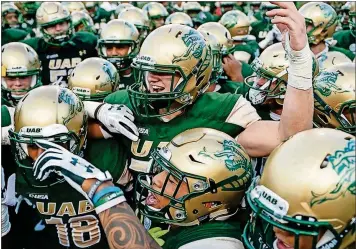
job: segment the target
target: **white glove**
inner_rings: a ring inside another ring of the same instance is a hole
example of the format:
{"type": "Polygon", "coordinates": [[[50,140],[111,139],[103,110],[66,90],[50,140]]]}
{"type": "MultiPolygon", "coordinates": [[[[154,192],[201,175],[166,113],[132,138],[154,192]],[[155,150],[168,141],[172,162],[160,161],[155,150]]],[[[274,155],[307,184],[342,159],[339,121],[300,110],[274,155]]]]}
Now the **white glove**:
{"type": "Polygon", "coordinates": [[[103,172],[88,162],[84,159],[78,156],[73,154],[64,148],[54,143],[50,142],[46,140],[36,140],[36,145],[45,150],[37,159],[34,164],[33,170],[36,180],[42,181],[46,179],[53,173],[63,176],[66,181],[74,188],[84,196],[90,201],[91,201],[87,194],[82,190],[82,186],[83,182],[87,179],[96,179],[102,182],[112,180],[112,177],[108,171],[103,172]]]}
{"type": "Polygon", "coordinates": [[[124,105],[120,104],[110,104],[104,103],[99,106],[96,111],[95,119],[101,122],[102,125],[107,129],[109,133],[118,133],[123,135],[133,141],[137,141],[139,135],[138,130],[136,126],[133,122],[134,121],[134,117],[132,112],[129,108],[124,105]]]}
{"type": "Polygon", "coordinates": [[[265,39],[259,42],[259,47],[262,49],[264,49],[269,46],[273,44],[273,41],[275,37],[275,32],[273,29],[269,31],[266,36],[265,39]]]}

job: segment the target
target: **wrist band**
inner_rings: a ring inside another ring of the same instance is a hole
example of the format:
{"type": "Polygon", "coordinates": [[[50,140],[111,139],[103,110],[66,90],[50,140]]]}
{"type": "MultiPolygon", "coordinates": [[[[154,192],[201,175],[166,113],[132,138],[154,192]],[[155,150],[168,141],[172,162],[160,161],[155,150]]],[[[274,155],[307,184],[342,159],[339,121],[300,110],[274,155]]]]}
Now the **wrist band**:
{"type": "Polygon", "coordinates": [[[95,208],[118,197],[123,196],[123,192],[121,191],[119,192],[113,192],[105,195],[101,197],[98,201],[94,203],[94,206],[95,208]]]}
{"type": "Polygon", "coordinates": [[[94,114],[94,118],[97,120],[98,120],[97,116],[100,109],[105,103],[101,103],[95,110],[94,114]]]}
{"type": "Polygon", "coordinates": [[[126,198],[123,196],[119,196],[121,197],[118,197],[107,202],[95,208],[96,213],[98,214],[104,211],[120,204],[124,202],[126,202],[126,198]]]}
{"type": "Polygon", "coordinates": [[[91,187],[88,193],[88,196],[90,200],[92,199],[97,189],[100,185],[102,182],[98,180],[97,180],[91,187]]]}
{"type": "Polygon", "coordinates": [[[95,203],[100,199],[100,198],[109,193],[116,192],[121,192],[119,191],[123,192],[122,191],[119,187],[112,186],[108,186],[110,187],[107,187],[101,190],[97,193],[94,196],[92,200],[94,204],[95,203]]]}

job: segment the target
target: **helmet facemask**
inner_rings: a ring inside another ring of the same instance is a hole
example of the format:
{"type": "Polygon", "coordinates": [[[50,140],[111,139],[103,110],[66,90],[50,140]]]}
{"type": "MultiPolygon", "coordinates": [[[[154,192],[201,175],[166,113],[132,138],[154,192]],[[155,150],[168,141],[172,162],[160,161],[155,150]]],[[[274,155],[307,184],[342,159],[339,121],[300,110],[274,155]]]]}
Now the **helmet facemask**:
{"type": "Polygon", "coordinates": [[[53,46],[64,46],[71,39],[73,34],[74,34],[74,28],[71,19],[71,15],[67,17],[62,19],[56,20],[52,22],[41,25],[40,29],[44,39],[47,43],[53,46]],[[68,22],[68,29],[59,34],[49,34],[47,30],[45,29],[49,26],[55,25],[64,22],[68,22]]]}
{"type": "Polygon", "coordinates": [[[249,100],[255,105],[265,104],[267,100],[271,99],[275,99],[278,104],[283,105],[284,97],[286,90],[287,86],[287,82],[285,78],[288,73],[286,69],[281,71],[276,75],[271,72],[263,67],[263,63],[258,57],[250,64],[255,72],[255,74],[246,78],[245,83],[250,87],[249,94],[249,100]],[[259,84],[261,80],[265,81],[263,85],[259,84]]]}
{"type": "Polygon", "coordinates": [[[138,53],[139,47],[138,43],[132,40],[117,40],[99,39],[98,44],[99,56],[104,59],[108,60],[110,62],[116,67],[118,71],[124,71],[130,68],[133,58],[135,58],[138,53]],[[120,55],[114,56],[108,56],[107,53],[107,45],[115,46],[115,45],[119,46],[124,45],[129,45],[129,49],[127,55],[121,56],[120,55]]]}

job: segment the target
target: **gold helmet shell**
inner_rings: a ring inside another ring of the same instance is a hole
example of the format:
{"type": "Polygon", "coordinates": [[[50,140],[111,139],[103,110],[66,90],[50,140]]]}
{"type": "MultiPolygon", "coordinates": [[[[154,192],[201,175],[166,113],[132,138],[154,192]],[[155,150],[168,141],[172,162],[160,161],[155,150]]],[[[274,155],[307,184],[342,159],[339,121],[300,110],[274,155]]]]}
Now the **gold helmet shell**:
{"type": "Polygon", "coordinates": [[[71,90],[57,86],[41,86],[31,91],[20,100],[15,110],[14,119],[14,131],[10,133],[10,138],[13,144],[16,148],[16,159],[20,166],[32,169],[32,165],[24,165],[24,161],[28,156],[27,145],[34,144],[37,139],[45,139],[57,143],[65,144],[68,150],[75,154],[79,155],[82,151],[84,145],[86,141],[87,127],[87,115],[82,102],[71,90]]]}
{"type": "Polygon", "coordinates": [[[134,60],[131,66],[140,73],[136,83],[129,88],[129,96],[136,114],[147,117],[159,117],[173,113],[193,103],[197,97],[203,93],[207,89],[212,69],[211,60],[211,51],[207,45],[204,38],[199,32],[194,29],[184,25],[174,24],[170,24],[161,27],[150,33],[143,43],[138,56],[134,60]],[[149,93],[146,89],[148,87],[145,76],[148,70],[150,72],[172,74],[171,92],[162,93],[149,93]],[[166,105],[158,109],[166,108],[167,112],[164,114],[150,113],[157,102],[166,101],[166,105]],[[176,101],[182,105],[177,109],[168,111],[170,106],[176,101]],[[174,78],[178,73],[180,78],[176,86],[173,85],[174,78]]]}
{"type": "Polygon", "coordinates": [[[307,32],[309,43],[314,44],[318,44],[328,38],[332,38],[336,28],[338,19],[336,11],[332,7],[326,3],[322,2],[309,2],[301,7],[298,12],[303,15],[305,19],[307,26],[310,25],[312,26],[311,30],[307,32]]]}
{"type": "Polygon", "coordinates": [[[269,155],[260,180],[256,179],[247,193],[247,200],[252,210],[251,219],[245,229],[243,239],[248,248],[253,248],[250,241],[256,241],[253,246],[259,249],[262,244],[266,244],[265,248],[273,248],[274,228],[288,231],[288,236],[294,236],[295,245],[289,245],[293,248],[299,248],[299,236],[310,236],[310,247],[307,242],[305,248],[337,248],[344,249],[355,241],[354,227],[356,214],[355,182],[355,137],[344,132],[331,129],[322,128],[309,130],[298,133],[279,146],[269,155]],[[265,228],[263,234],[259,232],[261,228],[265,228]]]}
{"type": "Polygon", "coordinates": [[[135,7],[132,4],[128,3],[123,3],[119,4],[116,8],[115,13],[117,17],[125,10],[130,8],[135,7]]]}
{"type": "Polygon", "coordinates": [[[355,63],[342,63],[344,64],[339,64],[322,71],[315,79],[313,83],[314,89],[314,124],[318,127],[336,128],[352,134],[356,134],[356,111],[355,88],[355,63]]]}
{"type": "Polygon", "coordinates": [[[237,10],[233,10],[226,12],[221,18],[219,22],[220,23],[226,28],[227,28],[230,33],[232,38],[243,37],[249,34],[250,23],[249,19],[246,14],[241,11],[237,10]]]}
{"type": "Polygon", "coordinates": [[[164,25],[164,19],[169,15],[167,10],[164,6],[164,5],[158,2],[149,2],[142,7],[142,9],[146,14],[148,17],[150,21],[150,29],[153,30],[164,25]]]}
{"type": "Polygon", "coordinates": [[[28,92],[33,89],[41,85],[41,80],[40,76],[41,68],[41,63],[39,59],[38,55],[34,49],[28,45],[23,43],[17,42],[11,42],[2,46],[1,51],[1,79],[2,97],[12,105],[15,106],[19,100],[28,92]],[[28,89],[16,90],[12,90],[8,88],[6,81],[6,77],[25,77],[27,76],[32,76],[30,85],[28,89]]]}
{"type": "Polygon", "coordinates": [[[49,44],[56,46],[60,46],[69,40],[74,32],[72,25],[71,16],[69,10],[58,2],[43,2],[37,10],[36,15],[36,20],[45,41],[49,44]],[[46,27],[53,25],[66,21],[69,23],[69,28],[64,33],[53,35],[49,34],[46,30],[46,27]]]}
{"type": "Polygon", "coordinates": [[[99,101],[103,101],[106,96],[111,93],[115,91],[118,84],[120,80],[117,70],[113,64],[106,60],[101,58],[92,57],[86,59],[78,64],[71,73],[68,79],[68,88],[72,90],[76,94],[83,100],[99,101]]]}
{"type": "Polygon", "coordinates": [[[139,33],[136,27],[131,23],[124,20],[119,19],[114,19],[107,23],[100,33],[100,38],[98,42],[98,52],[99,56],[109,61],[114,64],[119,71],[123,71],[129,68],[133,58],[137,55],[139,47],[139,33]],[[129,45],[128,55],[112,56],[107,55],[107,46],[110,45],[129,45]]]}
{"type": "Polygon", "coordinates": [[[21,12],[17,6],[12,2],[6,2],[1,5],[2,21],[2,26],[4,27],[5,24],[7,24],[11,27],[9,28],[18,28],[20,23],[24,22],[23,21],[23,17],[21,12]],[[7,19],[4,17],[9,13],[16,13],[17,15],[17,23],[8,23],[7,19]]]}
{"type": "Polygon", "coordinates": [[[336,51],[330,51],[326,53],[322,53],[318,58],[319,65],[321,70],[324,70],[334,66],[337,65],[345,63],[351,63],[352,61],[344,54],[340,52],[336,51]]]}
{"type": "Polygon", "coordinates": [[[210,33],[214,35],[215,36],[222,47],[222,54],[224,55],[229,54],[231,50],[233,47],[233,41],[231,37],[231,35],[227,28],[224,27],[221,23],[213,22],[208,22],[199,26],[198,31],[205,31],[210,33]]]}
{"type": "Polygon", "coordinates": [[[177,12],[173,13],[167,17],[165,23],[166,25],[171,24],[177,24],[186,25],[190,27],[193,27],[193,22],[190,16],[185,13],[181,12],[177,12]]]}
{"type": "Polygon", "coordinates": [[[87,12],[87,11],[84,4],[82,2],[76,1],[74,2],[62,2],[62,6],[63,5],[68,9],[70,13],[77,11],[83,11],[87,12]]]}
{"type": "Polygon", "coordinates": [[[93,20],[92,19],[88,13],[84,11],[75,11],[71,13],[71,14],[73,25],[74,28],[76,32],[81,31],[85,31],[95,33],[95,29],[93,20]]]}
{"type": "Polygon", "coordinates": [[[145,39],[148,34],[150,23],[149,19],[145,12],[140,9],[135,7],[131,7],[124,10],[118,15],[118,19],[124,20],[131,23],[135,25],[135,26],[139,32],[139,38],[141,42],[145,39]]]}
{"type": "Polygon", "coordinates": [[[183,11],[188,14],[191,18],[194,18],[201,10],[202,12],[202,7],[199,2],[194,2],[188,1],[183,4],[183,11]]]}
{"type": "Polygon", "coordinates": [[[253,171],[250,159],[243,147],[237,143],[235,139],[224,133],[213,129],[205,128],[198,128],[185,131],[174,137],[170,143],[164,147],[153,152],[152,157],[153,160],[149,170],[150,174],[140,174],[138,178],[138,183],[143,189],[155,194],[164,196],[170,200],[170,204],[158,211],[151,208],[144,200],[146,196],[143,190],[137,199],[140,212],[145,216],[153,219],[181,226],[188,226],[197,225],[204,221],[213,220],[234,214],[237,210],[248,187],[251,182],[253,175],[253,171]],[[157,190],[148,185],[146,177],[162,173],[163,171],[167,173],[166,179],[172,176],[178,181],[176,192],[182,184],[188,185],[188,193],[177,199],[175,195],[169,196],[163,193],[167,193],[166,184],[163,185],[161,189],[157,190]]]}

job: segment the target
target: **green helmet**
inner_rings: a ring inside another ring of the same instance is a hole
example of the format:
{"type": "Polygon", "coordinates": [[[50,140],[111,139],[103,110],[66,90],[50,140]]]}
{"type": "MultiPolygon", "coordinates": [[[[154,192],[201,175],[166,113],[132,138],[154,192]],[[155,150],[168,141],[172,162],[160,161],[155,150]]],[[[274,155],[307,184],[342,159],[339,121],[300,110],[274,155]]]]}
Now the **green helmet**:
{"type": "Polygon", "coordinates": [[[74,33],[74,29],[72,23],[71,16],[69,10],[58,2],[43,2],[36,12],[36,20],[45,41],[49,44],[55,46],[62,46],[66,44],[72,37],[74,33]],[[52,35],[47,32],[46,29],[49,26],[54,25],[58,23],[65,22],[63,21],[68,21],[69,27],[64,33],[52,35]]]}
{"type": "Polygon", "coordinates": [[[37,87],[41,85],[41,80],[40,76],[41,68],[41,64],[38,55],[34,49],[28,45],[23,43],[17,42],[12,42],[5,45],[1,47],[2,67],[1,71],[2,75],[2,98],[8,102],[13,106],[16,106],[19,100],[28,92],[37,87]],[[28,88],[19,90],[13,90],[8,87],[6,80],[6,78],[26,77],[27,76],[32,76],[30,84],[28,88]]]}

